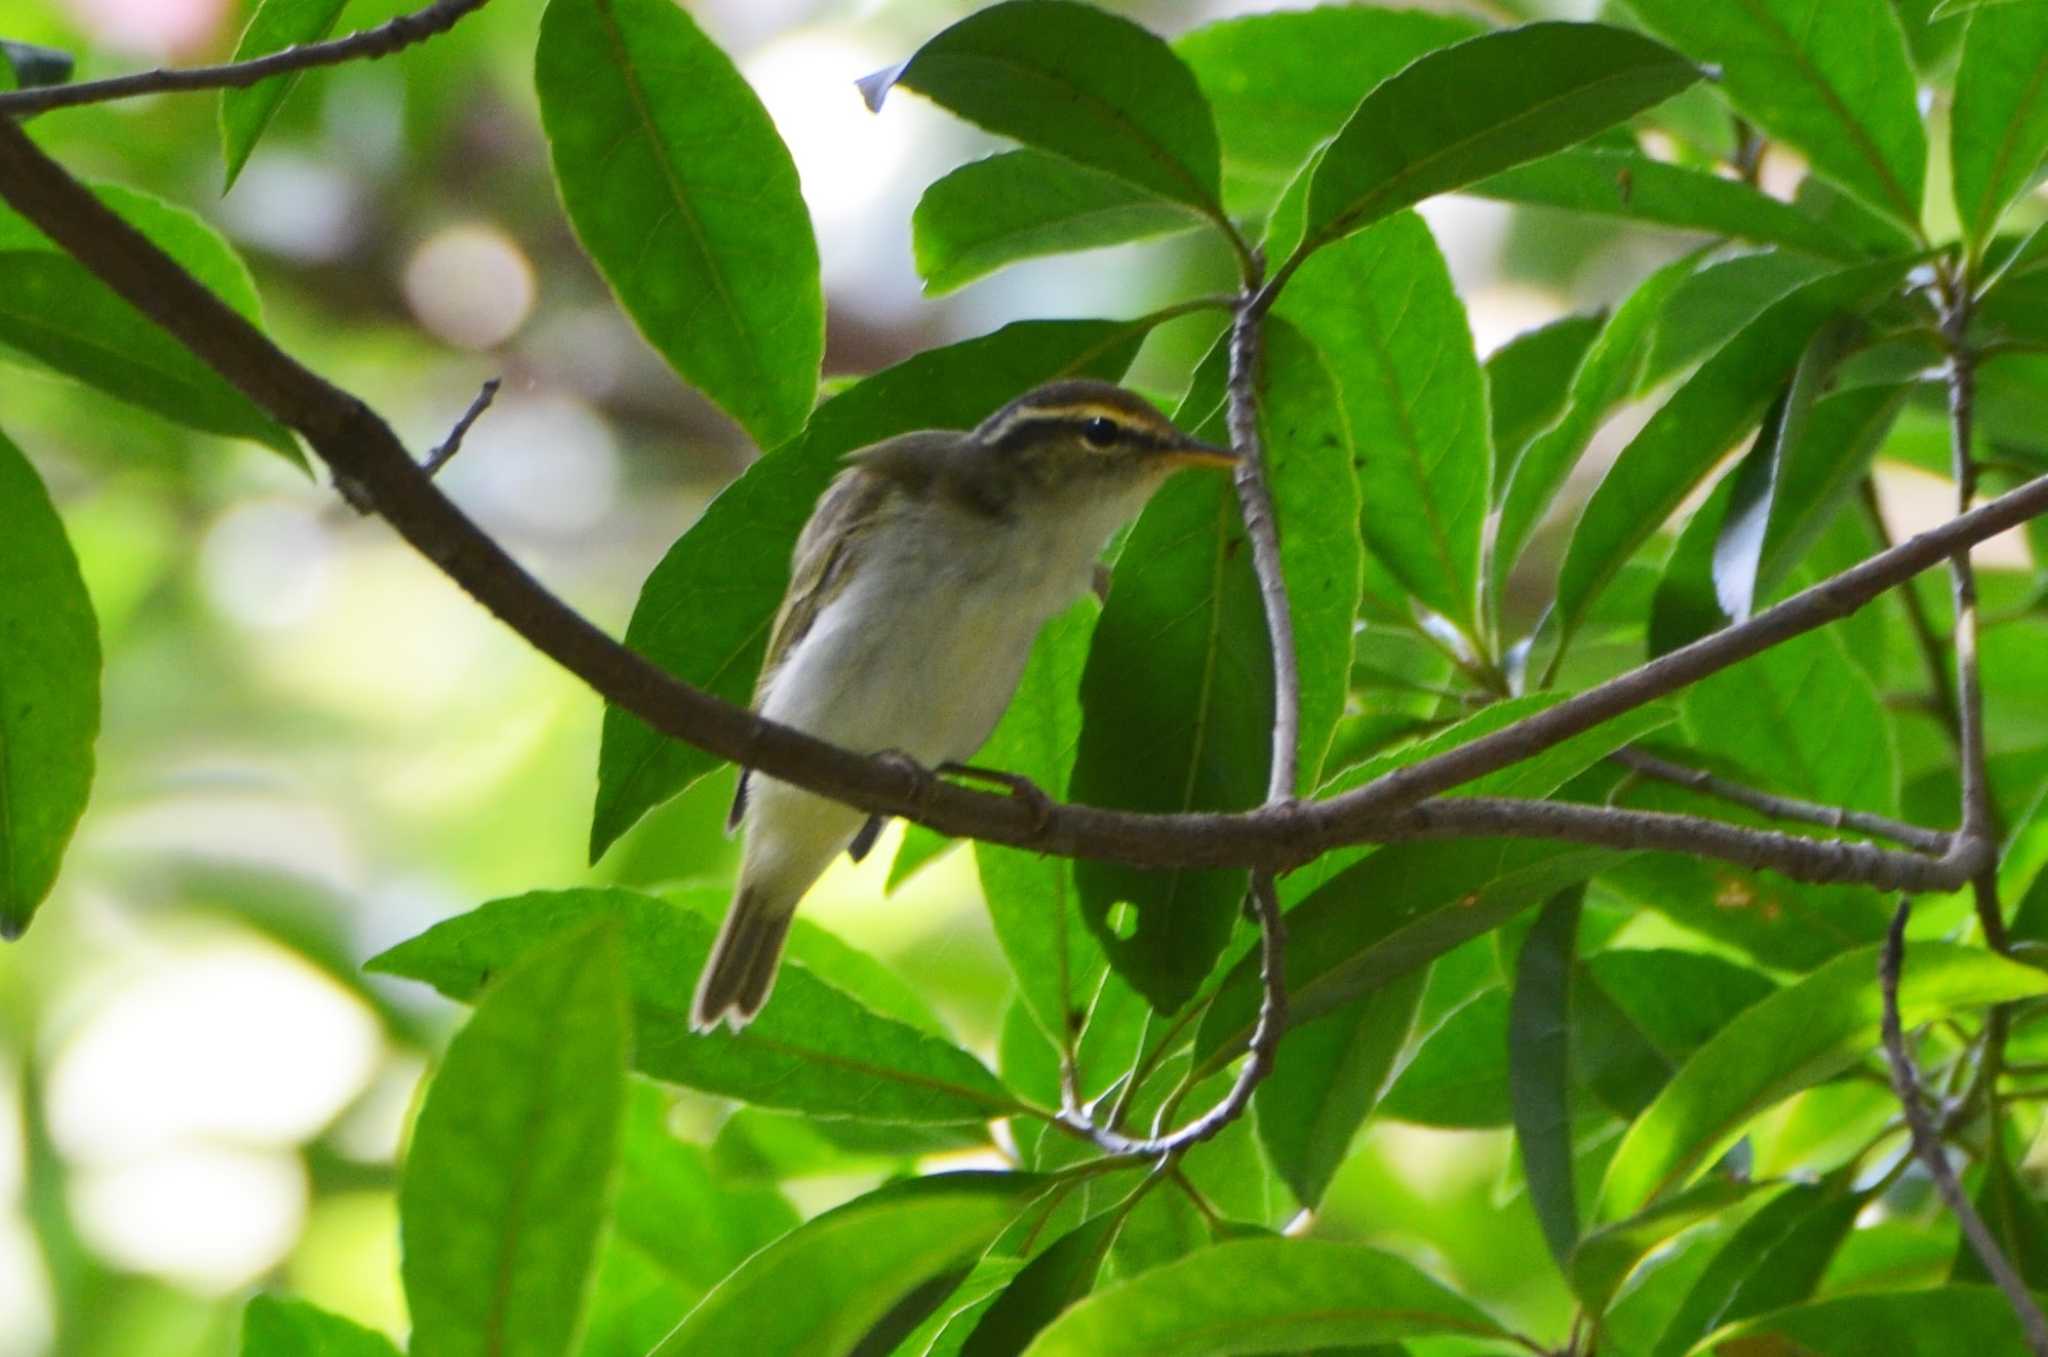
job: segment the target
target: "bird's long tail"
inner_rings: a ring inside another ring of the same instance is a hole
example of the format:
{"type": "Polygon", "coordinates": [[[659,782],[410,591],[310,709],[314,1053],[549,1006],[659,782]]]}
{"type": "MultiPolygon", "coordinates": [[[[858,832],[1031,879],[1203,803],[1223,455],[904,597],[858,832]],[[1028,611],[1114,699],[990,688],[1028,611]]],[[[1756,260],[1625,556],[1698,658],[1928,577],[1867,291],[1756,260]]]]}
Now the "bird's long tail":
{"type": "Polygon", "coordinates": [[[711,1031],[723,1020],[736,1032],[757,1015],[773,987],[796,902],[777,897],[758,886],[743,886],[734,899],[697,985],[690,1024],[698,1032],[711,1031]]]}

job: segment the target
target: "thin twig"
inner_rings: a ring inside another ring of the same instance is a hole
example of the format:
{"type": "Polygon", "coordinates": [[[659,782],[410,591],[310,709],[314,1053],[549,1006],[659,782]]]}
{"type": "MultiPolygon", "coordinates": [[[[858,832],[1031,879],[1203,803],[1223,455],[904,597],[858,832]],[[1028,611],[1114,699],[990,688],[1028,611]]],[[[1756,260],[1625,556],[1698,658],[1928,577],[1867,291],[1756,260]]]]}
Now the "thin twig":
{"type": "Polygon", "coordinates": [[[1902,1032],[1898,996],[1905,926],[1911,911],[1911,899],[1902,901],[1894,916],[1879,962],[1879,979],[1882,996],[1881,1028],[1883,1047],[1889,1063],[1894,1091],[1902,1105],[1914,1150],[1929,1173],[1945,1205],[1957,1219],[1966,1239],[2019,1317],[2033,1357],[2048,1357],[2048,1322],[2022,1280],[1965,1194],[1946,1156],[1943,1143],[1929,1119],[1902,1032]]]}
{"type": "Polygon", "coordinates": [[[493,376],[483,383],[477,395],[441,444],[432,449],[422,464],[422,472],[430,478],[436,475],[460,449],[467,433],[481,415],[490,407],[501,385],[501,378],[493,376]]]}
{"type": "Polygon", "coordinates": [[[1925,853],[1942,854],[1950,848],[1951,834],[1870,813],[1771,794],[1690,766],[1667,760],[1642,749],[1629,747],[1610,755],[1610,760],[1646,777],[1666,782],[1754,810],[1775,819],[1861,833],[1901,843],[1925,853]]]}
{"type": "MultiPolygon", "coordinates": [[[[1266,806],[1284,808],[1294,803],[1299,772],[1300,683],[1290,601],[1279,547],[1277,522],[1258,422],[1257,392],[1263,310],[1256,299],[1260,261],[1255,254],[1247,259],[1246,287],[1233,318],[1229,347],[1228,424],[1237,459],[1235,483],[1260,591],[1272,655],[1275,701],[1266,806]]],[[[1061,1110],[1063,1123],[1109,1153],[1153,1156],[1166,1163],[1186,1148],[1211,1137],[1243,1115],[1258,1084],[1270,1073],[1287,1020],[1284,962],[1286,932],[1273,871],[1262,867],[1252,872],[1247,886],[1251,909],[1261,932],[1261,1004],[1248,1058],[1225,1096],[1203,1115],[1174,1132],[1133,1139],[1114,1129],[1138,1084],[1135,1070],[1108,1125],[1097,1124],[1070,1103],[1061,1110]]],[[[1160,1117],[1172,1115],[1171,1102],[1160,1117]]]]}
{"type": "MultiPolygon", "coordinates": [[[[1957,702],[1944,644],[1935,629],[1917,589],[1910,582],[1898,592],[1934,693],[1931,709],[1954,743],[1961,743],[1956,720],[1957,702]]],[[[1860,484],[1860,497],[1867,518],[1884,549],[1889,550],[1895,546],[1871,477],[1865,476],[1860,484]]]]}
{"type": "MultiPolygon", "coordinates": [[[[1248,811],[1160,815],[1060,803],[1047,813],[1008,795],[974,790],[819,740],[685,685],[601,631],[543,587],[445,497],[374,410],[303,367],[113,213],[7,120],[0,119],[0,195],[103,282],[152,319],[272,416],[302,434],[338,479],[358,486],[400,535],[501,620],[612,703],[670,737],[867,811],[910,817],[946,834],[1145,867],[1291,868],[1335,846],[1372,840],[1392,813],[1531,756],[1592,727],[1847,614],[1959,550],[2048,511],[2046,475],[1728,628],[1555,705],[1521,723],[1394,772],[1341,797],[1248,811]]],[[[1755,833],[1730,827],[1736,843],[1755,833]]],[[[1702,856],[1729,856],[1703,845],[1702,856]]]]}
{"type": "Polygon", "coordinates": [[[489,0],[437,0],[424,8],[339,39],[294,46],[260,58],[205,67],[153,70],[91,82],[30,88],[0,93],[0,116],[24,116],[52,109],[104,102],[157,93],[247,87],[276,76],[352,61],[380,58],[444,32],[467,15],[481,8],[489,0]]]}

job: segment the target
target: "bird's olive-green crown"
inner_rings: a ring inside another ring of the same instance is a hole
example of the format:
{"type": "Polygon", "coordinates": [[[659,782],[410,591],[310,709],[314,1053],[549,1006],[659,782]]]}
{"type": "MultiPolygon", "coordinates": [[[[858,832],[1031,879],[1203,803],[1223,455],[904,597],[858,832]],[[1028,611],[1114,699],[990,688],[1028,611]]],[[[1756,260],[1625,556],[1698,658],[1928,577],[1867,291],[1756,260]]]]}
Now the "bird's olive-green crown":
{"type": "Polygon", "coordinates": [[[1046,384],[1021,395],[988,417],[973,432],[974,441],[983,449],[1007,457],[1027,459],[1035,455],[1073,453],[1122,461],[1159,458],[1172,465],[1227,464],[1234,459],[1230,452],[1187,435],[1144,399],[1111,383],[1082,379],[1067,379],[1046,384]]]}

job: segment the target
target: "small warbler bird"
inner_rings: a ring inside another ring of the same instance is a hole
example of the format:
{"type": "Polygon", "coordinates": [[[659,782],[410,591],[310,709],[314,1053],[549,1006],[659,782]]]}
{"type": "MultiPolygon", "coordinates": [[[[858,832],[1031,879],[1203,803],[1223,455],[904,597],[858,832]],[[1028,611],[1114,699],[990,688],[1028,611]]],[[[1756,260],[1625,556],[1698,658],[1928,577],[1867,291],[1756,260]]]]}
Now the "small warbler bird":
{"type": "MultiPolygon", "coordinates": [[[[1036,388],[1003,407],[972,431],[913,431],[860,450],[821,498],[796,543],[791,582],[775,621],[752,706],[763,715],[848,748],[897,754],[930,766],[966,760],[985,742],[1012,697],[1039,629],[1091,588],[1103,546],[1175,470],[1191,466],[1232,467],[1234,455],[1184,434],[1143,399],[1107,382],[1064,379],[1036,388]]],[[[744,769],[727,827],[746,826],[736,894],[694,995],[692,1028],[742,1027],[760,1011],[773,985],[788,928],[800,900],[839,852],[862,858],[880,830],[881,818],[744,769]]]]}

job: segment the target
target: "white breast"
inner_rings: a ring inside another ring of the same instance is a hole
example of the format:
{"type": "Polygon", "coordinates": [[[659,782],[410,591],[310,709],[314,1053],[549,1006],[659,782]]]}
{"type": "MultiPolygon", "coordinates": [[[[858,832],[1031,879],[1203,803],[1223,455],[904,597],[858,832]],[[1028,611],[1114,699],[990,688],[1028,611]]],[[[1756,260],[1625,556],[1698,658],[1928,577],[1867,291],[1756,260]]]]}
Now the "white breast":
{"type": "Polygon", "coordinates": [[[1141,490],[1125,496],[1099,495],[1055,516],[1030,515],[1032,526],[973,513],[945,501],[931,501],[915,507],[916,521],[892,523],[839,597],[824,609],[775,677],[762,708],[765,715],[861,751],[897,750],[928,764],[970,758],[985,740],[1008,704],[1039,628],[1090,588],[1095,561],[1108,536],[1143,502],[1141,490]]]}

